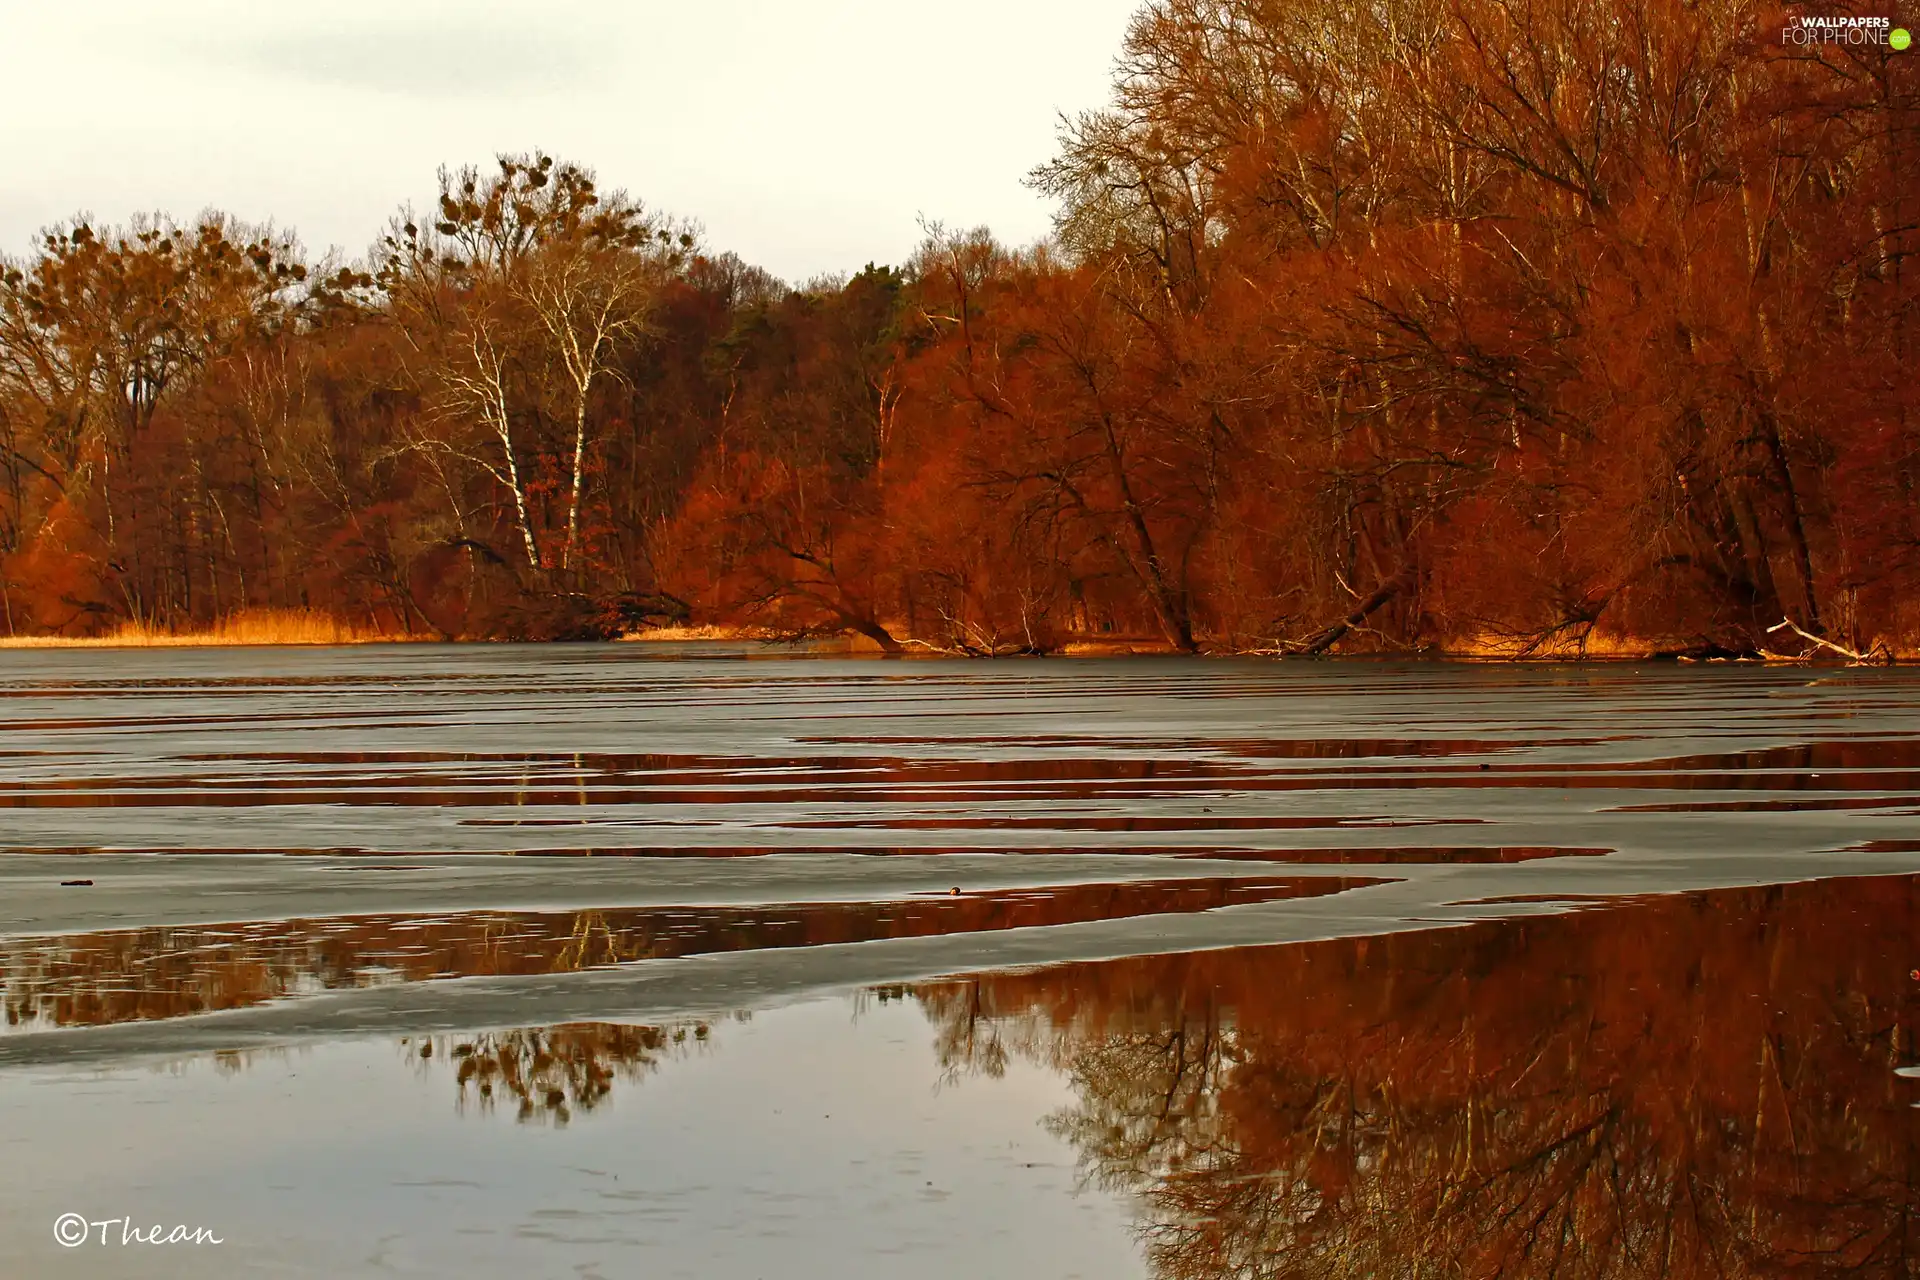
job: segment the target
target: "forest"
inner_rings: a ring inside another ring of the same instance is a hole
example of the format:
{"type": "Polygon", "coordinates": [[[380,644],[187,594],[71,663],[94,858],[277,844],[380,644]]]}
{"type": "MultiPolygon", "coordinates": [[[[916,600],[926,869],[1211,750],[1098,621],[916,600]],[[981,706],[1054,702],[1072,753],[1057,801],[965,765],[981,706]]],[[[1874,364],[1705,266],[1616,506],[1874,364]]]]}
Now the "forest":
{"type": "Polygon", "coordinates": [[[1920,50],[1785,38],[1795,11],[1737,0],[1148,0],[1118,50],[1110,105],[1061,121],[1057,153],[1028,177],[1057,206],[1055,234],[1027,248],[930,222],[909,261],[791,286],[705,240],[697,223],[600,183],[585,164],[536,152],[441,171],[356,260],[307,260],[294,233],[219,214],[60,224],[0,267],[0,621],[11,637],[198,631],[248,611],[315,611],[380,634],[438,639],[587,639],[687,625],[785,639],[838,635],[886,652],[1045,653],[1122,642],[1191,653],[1440,652],[1501,655],[1920,653],[1920,398],[1914,254],[1920,243],[1920,50]]]}

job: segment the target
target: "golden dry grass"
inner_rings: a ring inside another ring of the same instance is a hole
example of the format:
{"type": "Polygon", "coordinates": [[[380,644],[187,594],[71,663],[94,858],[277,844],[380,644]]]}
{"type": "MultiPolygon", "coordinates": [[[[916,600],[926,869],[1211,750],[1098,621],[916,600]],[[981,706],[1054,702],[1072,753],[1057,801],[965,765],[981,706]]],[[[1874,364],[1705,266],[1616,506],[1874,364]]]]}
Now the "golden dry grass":
{"type": "Polygon", "coordinates": [[[1116,639],[1103,637],[1098,639],[1072,640],[1061,644],[1058,651],[1062,656],[1117,656],[1170,654],[1176,651],[1163,640],[1151,638],[1126,638],[1116,639]]]}
{"type": "Polygon", "coordinates": [[[656,627],[629,633],[620,638],[625,641],[646,642],[731,641],[754,641],[768,638],[766,631],[756,628],[721,625],[656,627]]]}
{"type": "MultiPolygon", "coordinates": [[[[430,637],[378,632],[349,624],[323,612],[308,610],[248,610],[231,614],[206,631],[174,633],[129,623],[100,636],[0,636],[0,649],[261,646],[330,646],[418,640],[430,637]]],[[[1539,660],[1601,661],[1646,658],[1654,647],[1643,641],[1596,632],[1583,648],[1571,642],[1543,646],[1524,655],[1513,641],[1494,635],[1472,636],[1443,646],[1438,652],[1446,657],[1500,661],[1523,657],[1539,660]]],[[[630,642],[761,641],[771,638],[764,629],[729,625],[655,627],[621,637],[630,642]]],[[[1103,656],[1173,652],[1166,644],[1149,638],[1101,638],[1066,642],[1058,651],[1065,656],[1103,656]]],[[[848,637],[849,652],[877,651],[877,647],[862,637],[848,637]]],[[[1892,646],[1898,661],[1920,659],[1920,649],[1898,645],[1892,646]]]]}
{"type": "Polygon", "coordinates": [[[1645,641],[1596,630],[1582,638],[1573,632],[1531,647],[1524,641],[1493,634],[1464,637],[1442,646],[1442,651],[1450,656],[1493,659],[1582,659],[1603,660],[1644,659],[1654,651],[1655,646],[1645,641]]]}
{"type": "Polygon", "coordinates": [[[307,610],[246,610],[227,616],[205,631],[180,633],[156,630],[136,623],[127,623],[110,633],[88,637],[48,636],[0,637],[0,648],[124,648],[263,645],[340,645],[402,640],[408,637],[371,631],[343,623],[329,614],[307,610]]]}

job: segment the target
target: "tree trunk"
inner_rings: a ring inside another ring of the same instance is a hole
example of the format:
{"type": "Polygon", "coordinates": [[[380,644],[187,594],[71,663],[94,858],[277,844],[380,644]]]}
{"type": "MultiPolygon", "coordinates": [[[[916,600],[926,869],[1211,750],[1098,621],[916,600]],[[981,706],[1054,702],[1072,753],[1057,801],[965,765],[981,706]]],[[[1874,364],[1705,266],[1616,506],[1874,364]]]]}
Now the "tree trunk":
{"type": "Polygon", "coordinates": [[[1417,574],[1416,566],[1410,560],[1365,598],[1350,614],[1319,632],[1297,651],[1305,656],[1323,653],[1348,634],[1353,628],[1363,624],[1369,616],[1397,596],[1415,581],[1417,574]]]}
{"type": "Polygon", "coordinates": [[[576,551],[582,488],[585,429],[587,407],[586,388],[583,384],[580,390],[576,408],[566,539],[562,561],[563,570],[572,571],[576,551]]]}

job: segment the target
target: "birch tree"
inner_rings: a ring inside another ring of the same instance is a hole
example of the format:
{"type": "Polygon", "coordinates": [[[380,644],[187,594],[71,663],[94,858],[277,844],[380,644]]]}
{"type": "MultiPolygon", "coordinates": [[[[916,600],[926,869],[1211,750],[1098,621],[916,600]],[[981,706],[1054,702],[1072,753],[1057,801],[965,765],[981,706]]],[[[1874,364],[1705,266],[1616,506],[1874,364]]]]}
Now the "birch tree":
{"type": "Polygon", "coordinates": [[[418,433],[410,447],[466,460],[504,489],[531,576],[538,581],[556,568],[578,586],[583,503],[595,434],[595,387],[616,374],[619,358],[648,333],[655,299],[693,244],[692,232],[653,214],[622,192],[600,193],[590,170],[537,155],[500,157],[498,172],[483,178],[476,169],[442,170],[432,218],[403,213],[382,243],[383,276],[414,357],[415,375],[446,429],[418,433]],[[565,497],[546,528],[532,498],[529,467],[557,461],[565,497]],[[476,431],[478,439],[462,439],[462,426],[476,431]]]}

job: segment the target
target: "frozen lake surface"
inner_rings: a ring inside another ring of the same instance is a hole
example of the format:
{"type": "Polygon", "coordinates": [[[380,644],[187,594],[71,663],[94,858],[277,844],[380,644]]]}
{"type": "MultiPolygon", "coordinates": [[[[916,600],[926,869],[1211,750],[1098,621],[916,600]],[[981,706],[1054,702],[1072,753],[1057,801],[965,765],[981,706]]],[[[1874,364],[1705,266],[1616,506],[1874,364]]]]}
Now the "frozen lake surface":
{"type": "Polygon", "coordinates": [[[1920,673],[1905,670],[1113,660],[875,661],[702,646],[0,651],[0,1251],[37,1275],[1155,1276],[1163,1279],[1284,1274],[1907,1274],[1916,1084],[1909,1079],[1920,858],[1920,673]],[[223,1245],[56,1244],[60,1213],[210,1227],[223,1245]]]}

